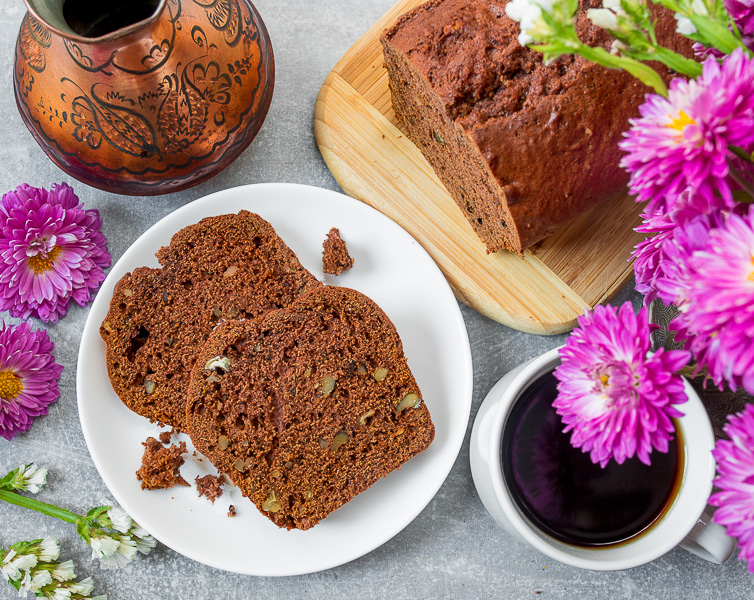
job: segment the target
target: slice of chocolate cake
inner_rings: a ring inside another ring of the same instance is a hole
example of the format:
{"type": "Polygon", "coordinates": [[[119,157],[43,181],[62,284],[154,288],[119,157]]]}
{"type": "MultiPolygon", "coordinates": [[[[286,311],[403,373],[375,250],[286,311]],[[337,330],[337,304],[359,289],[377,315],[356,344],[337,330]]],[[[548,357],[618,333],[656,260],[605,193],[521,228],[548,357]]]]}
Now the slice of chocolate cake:
{"type": "Polygon", "coordinates": [[[108,314],[100,328],[100,333],[107,346],[106,360],[111,384],[122,401],[132,410],[154,421],[161,421],[183,430],[185,418],[186,390],[197,353],[218,323],[227,319],[252,319],[268,311],[286,306],[303,293],[321,285],[299,262],[295,255],[277,235],[272,227],[259,216],[246,211],[238,213],[207,218],[176,233],[170,244],[157,253],[162,269],[142,267],[123,277],[116,286],[108,314]]]}
{"type": "Polygon", "coordinates": [[[324,286],[303,295],[294,304],[254,320],[227,322],[214,331],[199,355],[191,377],[187,407],[187,428],[195,447],[232,480],[260,511],[280,527],[307,529],[428,447],[434,436],[434,427],[418,386],[408,366],[397,330],[386,315],[371,299],[352,289],[324,286]]]}

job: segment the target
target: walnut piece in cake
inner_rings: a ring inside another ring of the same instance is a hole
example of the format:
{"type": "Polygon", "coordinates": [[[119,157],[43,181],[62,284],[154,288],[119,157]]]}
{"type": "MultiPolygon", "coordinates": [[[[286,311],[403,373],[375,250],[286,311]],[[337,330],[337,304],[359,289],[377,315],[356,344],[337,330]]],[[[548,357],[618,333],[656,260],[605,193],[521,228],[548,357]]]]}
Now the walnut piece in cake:
{"type": "Polygon", "coordinates": [[[340,231],[336,228],[331,228],[323,244],[323,272],[327,274],[339,275],[344,271],[351,268],[354,263],[354,259],[350,256],[345,243],[340,236],[340,231]]]}
{"type": "Polygon", "coordinates": [[[141,489],[166,489],[177,485],[188,486],[189,484],[180,474],[179,468],[185,463],[182,454],[187,452],[186,443],[181,441],[179,445],[172,445],[166,448],[156,438],[150,437],[143,443],[145,447],[141,468],[136,473],[136,477],[141,483],[141,489]]]}

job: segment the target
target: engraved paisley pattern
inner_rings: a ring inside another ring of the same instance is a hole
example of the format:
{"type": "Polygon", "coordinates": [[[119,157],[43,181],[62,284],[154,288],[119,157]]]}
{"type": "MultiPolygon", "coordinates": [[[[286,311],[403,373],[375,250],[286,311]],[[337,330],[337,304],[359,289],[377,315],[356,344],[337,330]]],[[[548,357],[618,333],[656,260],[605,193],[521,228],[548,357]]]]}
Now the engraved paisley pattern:
{"type": "Polygon", "coordinates": [[[15,76],[21,94],[27,98],[32,90],[35,80],[35,73],[39,74],[44,72],[46,67],[45,50],[51,45],[51,34],[49,30],[31,15],[27,14],[23,20],[20,28],[17,46],[17,52],[20,56],[17,60],[15,76]]]}
{"type": "MultiPolygon", "coordinates": [[[[754,403],[754,398],[743,389],[733,392],[727,388],[721,391],[711,384],[705,386],[704,377],[701,376],[691,380],[692,385],[704,404],[713,426],[716,437],[721,438],[726,437],[722,430],[728,415],[741,412],[748,403],[754,403]]],[[[666,306],[661,300],[657,299],[650,304],[649,314],[651,322],[660,327],[652,333],[652,349],[655,350],[660,347],[668,349],[683,349],[683,343],[675,342],[673,332],[668,331],[669,322],[679,314],[675,306],[666,306]]]]}
{"type": "Polygon", "coordinates": [[[23,20],[19,34],[19,41],[18,48],[30,69],[42,74],[46,66],[45,55],[45,50],[50,47],[51,41],[51,32],[32,16],[28,14],[23,20]]]}
{"type": "Polygon", "coordinates": [[[237,44],[241,36],[242,29],[241,22],[241,13],[238,0],[192,0],[199,5],[205,7],[209,23],[218,31],[222,32],[226,42],[229,46],[233,46],[237,44]]]}
{"type": "Polygon", "coordinates": [[[135,156],[147,158],[158,152],[154,131],[149,122],[134,109],[135,103],[114,90],[106,92],[103,98],[98,96],[97,89],[101,85],[95,84],[91,90],[91,98],[76,86],[81,93],[72,102],[73,110],[71,118],[76,127],[73,134],[79,141],[85,141],[93,149],[99,148],[102,139],[122,152],[135,156]]]}

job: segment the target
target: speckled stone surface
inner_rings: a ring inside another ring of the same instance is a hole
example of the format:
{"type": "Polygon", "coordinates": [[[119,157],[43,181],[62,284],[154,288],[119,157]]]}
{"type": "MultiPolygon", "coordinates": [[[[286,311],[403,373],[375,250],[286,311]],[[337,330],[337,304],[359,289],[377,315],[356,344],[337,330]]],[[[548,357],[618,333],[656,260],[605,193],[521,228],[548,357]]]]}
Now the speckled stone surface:
{"type": "MultiPolygon", "coordinates": [[[[486,513],[474,489],[469,466],[467,439],[445,484],[424,511],[397,536],[373,552],[346,565],[316,574],[287,578],[250,577],[231,574],[198,564],[164,547],[118,571],[104,571],[94,564],[70,525],[5,504],[0,505],[0,546],[53,534],[61,540],[64,556],[73,559],[80,577],[92,576],[96,583],[95,592],[116,600],[274,598],[348,600],[359,598],[577,599],[581,600],[625,598],[724,600],[754,597],[753,580],[740,560],[715,567],[679,549],[650,564],[630,571],[603,574],[579,570],[559,564],[506,535],[486,513]]],[[[114,261],[151,225],[187,202],[224,188],[255,182],[296,182],[340,190],[317,150],[312,129],[313,106],[320,85],[339,57],[388,9],[393,0],[259,0],[255,2],[271,34],[276,58],[276,89],[270,113],[257,139],[231,167],[210,181],[184,192],[157,198],[118,197],[75,183],[52,164],[29,135],[16,110],[11,85],[13,46],[25,9],[22,0],[3,0],[0,9],[0,79],[5,83],[0,89],[0,191],[4,192],[23,182],[42,187],[64,179],[72,183],[87,207],[99,208],[114,261]]],[[[43,498],[81,513],[109,495],[86,449],[77,414],[75,382],[77,351],[87,311],[75,305],[63,320],[46,328],[56,346],[56,357],[66,367],[60,380],[61,398],[27,433],[9,442],[0,437],[0,472],[4,472],[33,460],[49,467],[51,474],[43,498]]],[[[471,424],[485,393],[512,367],[562,343],[565,337],[538,337],[513,331],[463,307],[463,313],[471,342],[475,375],[471,424]]],[[[0,579],[0,599],[17,597],[16,592],[0,579]]],[[[639,296],[627,288],[615,300],[640,302],[639,296]]]]}

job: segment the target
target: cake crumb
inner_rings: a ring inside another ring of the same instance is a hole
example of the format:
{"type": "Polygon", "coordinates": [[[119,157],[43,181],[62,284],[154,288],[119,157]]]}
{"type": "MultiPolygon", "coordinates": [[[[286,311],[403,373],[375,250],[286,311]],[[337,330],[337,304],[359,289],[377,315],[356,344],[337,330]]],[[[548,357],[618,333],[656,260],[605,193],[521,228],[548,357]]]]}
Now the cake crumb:
{"type": "Polygon", "coordinates": [[[166,445],[170,443],[172,435],[172,431],[164,431],[159,434],[159,440],[162,444],[166,445]]]}
{"type": "Polygon", "coordinates": [[[229,517],[235,517],[237,514],[236,510],[234,506],[235,505],[229,505],[229,507],[227,515],[229,517]]]}
{"type": "Polygon", "coordinates": [[[142,466],[136,473],[137,480],[141,481],[141,489],[166,489],[177,485],[188,486],[189,484],[180,474],[179,468],[185,463],[182,454],[187,452],[186,443],[181,441],[179,445],[172,445],[166,448],[155,437],[150,437],[142,444],[146,447],[142,460],[142,466]]]}
{"type": "Polygon", "coordinates": [[[214,501],[223,494],[222,484],[224,483],[224,479],[222,475],[216,476],[209,474],[203,477],[196,477],[195,481],[197,490],[199,496],[204,496],[214,504],[214,501]]]}
{"type": "Polygon", "coordinates": [[[333,227],[329,232],[323,244],[323,272],[327,274],[339,275],[344,271],[351,268],[354,264],[354,260],[349,254],[345,243],[340,236],[339,230],[333,227]]]}

